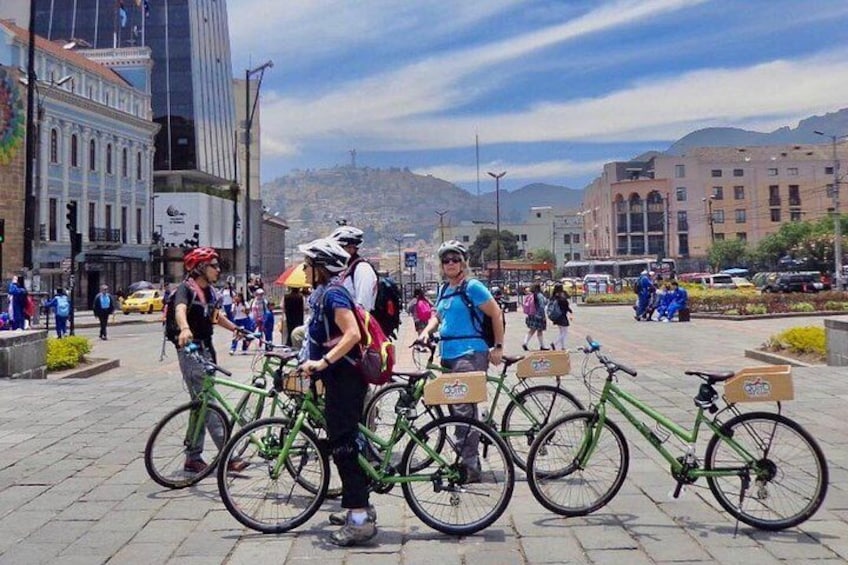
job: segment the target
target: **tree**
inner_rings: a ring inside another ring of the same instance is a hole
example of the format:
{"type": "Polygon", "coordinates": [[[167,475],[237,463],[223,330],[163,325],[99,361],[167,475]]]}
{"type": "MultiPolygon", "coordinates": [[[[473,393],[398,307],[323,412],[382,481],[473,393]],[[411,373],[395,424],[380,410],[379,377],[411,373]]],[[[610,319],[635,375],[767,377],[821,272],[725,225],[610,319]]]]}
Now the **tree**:
{"type": "Polygon", "coordinates": [[[535,263],[547,263],[555,267],[556,265],[556,257],[551,251],[547,249],[539,248],[531,252],[532,256],[532,261],[535,263]]]}
{"type": "Polygon", "coordinates": [[[748,250],[746,242],[739,239],[717,240],[711,245],[708,251],[708,262],[717,270],[748,264],[748,250]]]}
{"type": "MultiPolygon", "coordinates": [[[[497,232],[495,229],[485,228],[480,231],[478,236],[469,249],[470,263],[472,267],[481,267],[483,264],[483,256],[487,260],[493,260],[497,255],[497,248],[496,244],[497,236],[497,232]]],[[[511,232],[507,230],[502,230],[500,235],[501,249],[501,259],[512,259],[519,256],[518,247],[515,235],[511,232]]]]}

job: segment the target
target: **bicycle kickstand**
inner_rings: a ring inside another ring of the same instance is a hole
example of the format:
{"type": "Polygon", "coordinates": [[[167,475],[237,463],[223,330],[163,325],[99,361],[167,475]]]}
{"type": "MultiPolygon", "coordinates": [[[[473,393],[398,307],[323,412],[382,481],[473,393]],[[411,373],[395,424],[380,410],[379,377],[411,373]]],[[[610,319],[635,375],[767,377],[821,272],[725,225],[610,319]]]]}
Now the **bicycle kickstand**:
{"type": "MultiPolygon", "coordinates": [[[[744,500],[746,492],[750,485],[750,478],[748,474],[743,471],[740,475],[740,483],[739,506],[740,510],[741,510],[744,500]]],[[[734,539],[738,533],[739,521],[738,517],[735,522],[734,531],[734,539]]]]}

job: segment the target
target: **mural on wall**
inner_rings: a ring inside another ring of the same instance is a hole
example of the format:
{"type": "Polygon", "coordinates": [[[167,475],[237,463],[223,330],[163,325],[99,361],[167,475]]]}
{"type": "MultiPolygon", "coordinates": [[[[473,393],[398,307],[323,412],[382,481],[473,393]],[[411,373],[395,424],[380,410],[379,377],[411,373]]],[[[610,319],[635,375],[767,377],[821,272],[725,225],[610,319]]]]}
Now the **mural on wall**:
{"type": "Polygon", "coordinates": [[[25,140],[26,120],[24,105],[18,86],[16,76],[7,68],[0,65],[0,165],[8,165],[17,155],[25,140]]]}

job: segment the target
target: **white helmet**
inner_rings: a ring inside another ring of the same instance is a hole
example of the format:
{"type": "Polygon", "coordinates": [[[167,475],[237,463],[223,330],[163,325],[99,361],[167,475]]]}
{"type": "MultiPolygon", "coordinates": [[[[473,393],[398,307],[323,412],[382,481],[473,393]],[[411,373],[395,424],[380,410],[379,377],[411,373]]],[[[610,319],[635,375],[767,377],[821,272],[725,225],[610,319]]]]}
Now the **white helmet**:
{"type": "Polygon", "coordinates": [[[364,237],[364,232],[356,227],[344,225],[337,228],[329,237],[336,241],[341,246],[353,245],[358,247],[362,244],[364,237]]]}
{"type": "Polygon", "coordinates": [[[468,254],[467,248],[460,242],[456,240],[448,240],[441,244],[437,252],[440,259],[448,252],[454,252],[460,254],[464,260],[467,260],[468,254]]]}
{"type": "Polygon", "coordinates": [[[330,273],[338,273],[342,271],[346,268],[350,256],[335,240],[328,238],[321,238],[308,243],[299,245],[298,250],[312,260],[313,264],[325,267],[330,273]]]}

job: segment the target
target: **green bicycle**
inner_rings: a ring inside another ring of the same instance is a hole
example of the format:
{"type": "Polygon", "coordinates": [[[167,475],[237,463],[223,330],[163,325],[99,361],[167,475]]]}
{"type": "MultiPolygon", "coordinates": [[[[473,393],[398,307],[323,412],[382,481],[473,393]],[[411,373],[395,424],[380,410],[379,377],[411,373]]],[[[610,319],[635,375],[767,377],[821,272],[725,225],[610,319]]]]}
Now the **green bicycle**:
{"type": "MultiPolygon", "coordinates": [[[[505,444],[493,429],[471,419],[459,417],[444,417],[416,427],[418,399],[412,399],[412,391],[429,376],[430,372],[395,372],[396,376],[409,379],[405,386],[409,394],[399,399],[395,407],[394,430],[389,440],[382,439],[361,423],[359,429],[364,440],[378,444],[382,457],[373,464],[361,453],[358,462],[371,479],[373,492],[386,493],[400,483],[405,499],[414,513],[427,525],[441,532],[456,535],[469,535],[487,527],[503,514],[512,496],[515,477],[514,467],[505,444]],[[478,451],[482,470],[479,480],[470,477],[459,456],[461,444],[469,437],[479,436],[478,451]],[[394,464],[393,452],[403,440],[407,441],[398,465],[394,464]]],[[[218,472],[219,492],[228,510],[241,524],[264,533],[282,533],[303,524],[319,509],[326,496],[329,480],[329,457],[325,442],[317,437],[310,422],[323,422],[323,415],[315,400],[317,396],[314,380],[310,380],[293,417],[266,418],[249,424],[234,434],[222,451],[218,472]],[[229,462],[235,459],[245,463],[246,467],[237,473],[227,472],[229,462]]]]}
{"type": "Polygon", "coordinates": [[[265,352],[260,370],[254,374],[250,385],[214,376],[217,370],[231,378],[232,373],[203,359],[197,351],[197,346],[190,346],[191,350],[189,354],[204,363],[206,372],[202,389],[197,398],[174,409],[163,417],[154,428],[145,446],[144,459],[147,472],[154,481],[164,487],[174,489],[184,488],[195,484],[213,472],[220,456],[220,450],[229,438],[234,427],[243,426],[262,417],[267,399],[271,401],[271,415],[276,414],[287,402],[286,397],[280,395],[281,390],[267,389],[267,378],[281,372],[285,365],[295,359],[297,354],[289,350],[278,352],[265,352]],[[212,457],[205,468],[194,472],[186,470],[184,466],[187,450],[196,445],[202,446],[207,457],[212,457]],[[244,392],[234,406],[217,390],[216,385],[244,392]],[[211,446],[204,439],[206,428],[222,430],[222,437],[214,437],[211,446]]]}
{"type": "Polygon", "coordinates": [[[823,503],[828,485],[828,468],[824,455],[814,438],[796,422],[778,412],[740,412],[732,401],[720,410],[717,405],[719,395],[713,385],[724,382],[735,375],[731,372],[685,371],[704,380],[695,399],[697,410],[693,430],[687,430],[623,390],[614,381],[619,371],[635,377],[638,373],[600,353],[600,345],[587,336],[589,346],[580,349],[589,356],[593,352],[601,365],[583,374],[586,382],[594,370],[605,370],[607,374],[599,399],[590,411],[568,415],[550,424],[539,434],[530,450],[528,481],[532,493],[543,506],[555,513],[567,516],[582,516],[598,510],[612,500],[622,485],[628,469],[629,455],[627,443],[619,427],[607,418],[607,404],[612,405],[638,430],[669,464],[676,486],[673,496],[678,497],[683,487],[703,477],[720,506],[737,519],[753,527],[775,531],[795,526],[810,518],[823,503]],[[702,465],[693,453],[701,425],[705,425],[713,434],[706,447],[702,465]],[[676,458],[663,444],[672,434],[688,445],[684,455],[676,458]],[[641,421],[626,405],[631,406],[658,424],[655,430],[641,421]],[[726,421],[721,417],[726,411],[730,416],[726,421]]]}
{"type": "MultiPolygon", "coordinates": [[[[543,427],[561,415],[584,410],[583,404],[570,392],[560,386],[561,377],[555,377],[555,384],[529,385],[527,379],[522,379],[512,386],[507,385],[507,369],[522,360],[525,356],[504,356],[501,373],[487,376],[490,402],[482,413],[481,422],[496,430],[505,441],[514,462],[524,472],[527,468],[527,456],[533,441],[543,427]],[[501,402],[506,402],[500,422],[495,421],[501,402]]],[[[380,388],[365,406],[364,420],[373,433],[384,440],[389,439],[394,428],[395,416],[394,408],[400,396],[404,395],[408,389],[406,384],[394,383],[380,388]]],[[[413,345],[415,353],[429,353],[428,360],[417,359],[416,363],[430,373],[431,378],[444,369],[433,361],[436,347],[434,340],[426,344],[417,343],[413,345]]],[[[427,406],[421,404],[421,415],[433,420],[445,417],[444,409],[439,405],[427,406]]],[[[421,381],[411,392],[415,400],[422,399],[425,381],[421,381]]]]}

